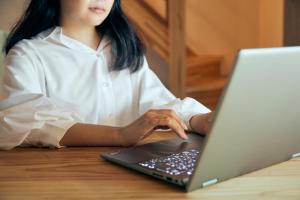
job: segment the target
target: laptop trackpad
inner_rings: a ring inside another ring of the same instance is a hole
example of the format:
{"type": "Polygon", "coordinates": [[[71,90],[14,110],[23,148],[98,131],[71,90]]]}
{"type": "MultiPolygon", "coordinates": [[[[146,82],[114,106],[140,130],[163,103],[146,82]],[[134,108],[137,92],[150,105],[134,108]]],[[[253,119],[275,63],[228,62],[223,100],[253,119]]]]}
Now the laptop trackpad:
{"type": "Polygon", "coordinates": [[[199,149],[203,142],[204,138],[196,134],[189,134],[189,140],[183,140],[179,138],[168,140],[164,140],[143,145],[129,148],[121,149],[119,151],[101,154],[106,158],[121,162],[130,163],[135,163],[148,160],[156,157],[167,156],[171,154],[181,152],[185,150],[192,149],[199,149]]]}

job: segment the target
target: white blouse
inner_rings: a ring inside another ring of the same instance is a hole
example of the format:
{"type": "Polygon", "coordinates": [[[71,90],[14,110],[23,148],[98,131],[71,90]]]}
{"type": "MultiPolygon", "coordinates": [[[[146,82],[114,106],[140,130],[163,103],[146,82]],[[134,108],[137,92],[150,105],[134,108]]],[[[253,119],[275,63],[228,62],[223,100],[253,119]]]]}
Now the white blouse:
{"type": "Polygon", "coordinates": [[[194,115],[211,111],[192,98],[178,99],[168,91],[149,67],[145,58],[144,64],[140,70],[131,74],[128,69],[120,71],[109,71],[110,49],[110,40],[104,36],[96,50],[89,47],[78,41],[64,35],[61,27],[55,27],[47,30],[28,40],[23,40],[19,42],[11,49],[6,57],[4,65],[4,77],[0,92],[0,149],[10,149],[17,146],[37,146],[60,147],[59,142],[69,128],[77,122],[113,126],[125,126],[132,122],[148,110],[162,108],[174,110],[185,122],[189,128],[188,120],[194,115]]]}

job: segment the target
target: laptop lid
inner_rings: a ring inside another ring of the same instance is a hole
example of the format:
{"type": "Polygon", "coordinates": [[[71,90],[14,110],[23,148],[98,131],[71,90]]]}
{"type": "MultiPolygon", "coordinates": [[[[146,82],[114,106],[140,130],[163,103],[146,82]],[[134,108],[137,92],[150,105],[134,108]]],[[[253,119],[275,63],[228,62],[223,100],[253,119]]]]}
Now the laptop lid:
{"type": "Polygon", "coordinates": [[[235,67],[219,104],[214,122],[204,144],[202,153],[199,158],[194,172],[188,184],[186,189],[190,191],[262,168],[287,160],[298,154],[300,150],[300,47],[288,47],[286,48],[252,49],[241,50],[237,57],[235,67]]]}

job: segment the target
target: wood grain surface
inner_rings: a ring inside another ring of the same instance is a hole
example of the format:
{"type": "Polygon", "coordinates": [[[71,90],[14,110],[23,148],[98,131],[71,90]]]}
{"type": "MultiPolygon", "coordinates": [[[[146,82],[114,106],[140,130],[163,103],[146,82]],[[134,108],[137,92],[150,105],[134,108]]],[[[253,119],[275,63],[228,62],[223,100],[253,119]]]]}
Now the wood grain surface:
{"type": "MultiPolygon", "coordinates": [[[[181,188],[108,162],[99,157],[99,153],[119,148],[117,147],[69,147],[60,149],[32,148],[18,148],[8,151],[0,151],[0,200],[17,199],[15,200],[31,199],[120,199],[124,200],[129,199],[174,200],[181,199],[220,199],[224,200],[247,199],[287,199],[300,200],[300,159],[298,158],[227,181],[202,189],[189,193],[185,193],[181,188]]],[[[164,138],[170,138],[175,136],[171,133],[160,133],[154,135],[143,142],[148,142],[164,138]]]]}

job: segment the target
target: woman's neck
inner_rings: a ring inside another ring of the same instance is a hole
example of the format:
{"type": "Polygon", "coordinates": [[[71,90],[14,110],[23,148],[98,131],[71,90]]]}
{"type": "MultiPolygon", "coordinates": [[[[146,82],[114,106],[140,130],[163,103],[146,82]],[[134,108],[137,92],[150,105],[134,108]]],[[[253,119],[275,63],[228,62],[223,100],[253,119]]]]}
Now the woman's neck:
{"type": "Polygon", "coordinates": [[[62,28],[63,34],[74,39],[79,41],[88,46],[91,48],[96,50],[99,45],[100,41],[101,41],[101,37],[97,32],[95,27],[90,26],[82,27],[84,26],[67,25],[63,25],[61,26],[62,28]]]}

